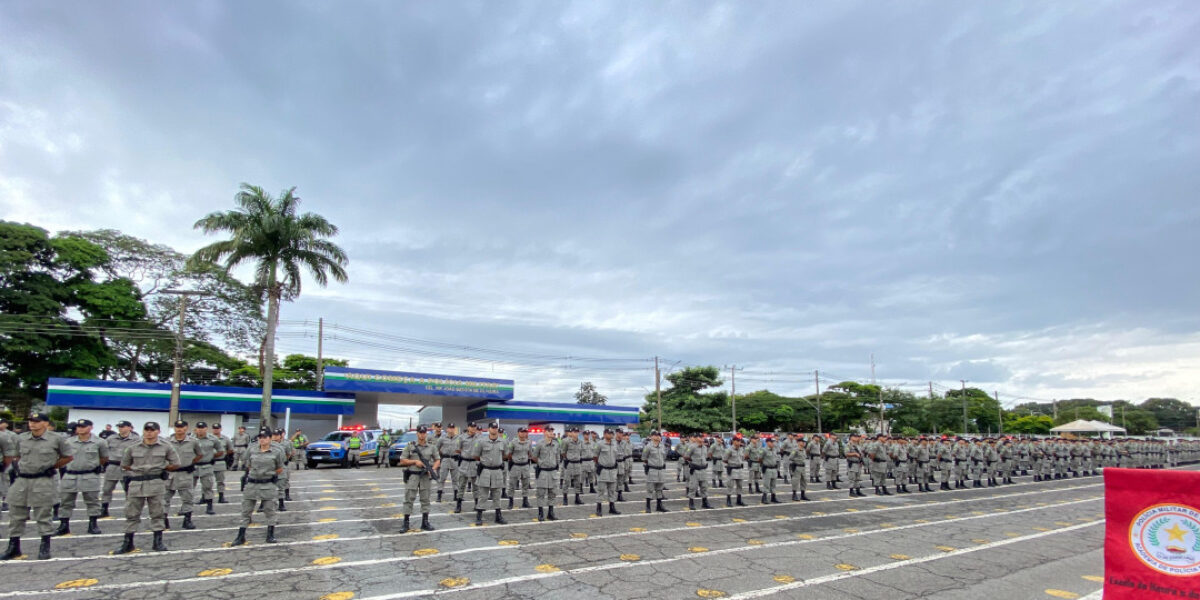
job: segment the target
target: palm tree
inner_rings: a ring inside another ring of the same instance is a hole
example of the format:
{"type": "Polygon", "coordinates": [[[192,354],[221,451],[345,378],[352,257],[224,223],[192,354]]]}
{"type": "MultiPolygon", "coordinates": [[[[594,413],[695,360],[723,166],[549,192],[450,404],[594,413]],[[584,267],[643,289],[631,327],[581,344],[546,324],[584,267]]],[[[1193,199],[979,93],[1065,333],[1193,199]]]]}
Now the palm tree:
{"type": "Polygon", "coordinates": [[[198,250],[189,260],[194,263],[221,263],[227,271],[244,263],[253,263],[255,268],[254,286],[266,296],[268,304],[267,329],[263,355],[263,392],[261,406],[261,422],[265,427],[271,424],[271,401],[275,336],[279,319],[279,305],[282,300],[292,300],[299,296],[301,289],[301,269],[307,270],[318,285],[326,286],[330,277],[344,284],[348,279],[345,269],[348,259],[342,248],[326,239],[338,234],[338,228],[319,215],[312,213],[296,214],[300,199],[295,193],[295,187],[283,191],[276,199],[259,187],[243,183],[235,198],[236,210],[212,213],[197,221],[193,226],[207,234],[223,232],[231,234],[231,238],[213,243],[198,250]]]}

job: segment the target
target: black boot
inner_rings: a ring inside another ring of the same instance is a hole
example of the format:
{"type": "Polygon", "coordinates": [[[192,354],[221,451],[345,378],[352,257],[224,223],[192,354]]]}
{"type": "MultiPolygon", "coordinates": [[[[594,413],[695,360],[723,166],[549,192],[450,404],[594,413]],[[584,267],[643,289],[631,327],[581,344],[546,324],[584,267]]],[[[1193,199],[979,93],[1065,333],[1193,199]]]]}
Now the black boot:
{"type": "Polygon", "coordinates": [[[647,514],[652,512],[651,504],[651,500],[650,498],[646,498],[646,509],[645,511],[647,514]]]}
{"type": "Polygon", "coordinates": [[[277,540],[275,536],[275,526],[267,525],[267,533],[265,541],[267,543],[277,543],[277,540]]]}
{"type": "Polygon", "coordinates": [[[984,487],[979,479],[975,479],[973,487],[976,488],[980,488],[984,487]]]}
{"type": "Polygon", "coordinates": [[[500,509],[495,509],[495,515],[494,519],[495,523],[503,525],[508,523],[503,517],[500,509]]]}
{"type": "Polygon", "coordinates": [[[595,515],[599,517],[599,516],[603,516],[602,507],[602,503],[597,501],[596,506],[595,515]]]}
{"type": "Polygon", "coordinates": [[[688,506],[689,510],[695,510],[694,505],[694,499],[689,497],[688,502],[688,506]]]}
{"type": "Polygon", "coordinates": [[[429,519],[429,513],[422,513],[422,522],[420,528],[423,531],[434,531],[435,528],[430,524],[429,519]]]}
{"type": "Polygon", "coordinates": [[[58,536],[63,535],[70,534],[69,519],[65,518],[59,518],[60,524],[56,531],[52,535],[58,536]]]}
{"type": "Polygon", "coordinates": [[[830,482],[831,484],[831,489],[836,489],[834,490],[841,489],[836,485],[837,481],[835,480],[830,482]]]}
{"type": "Polygon", "coordinates": [[[585,504],[581,501],[580,494],[575,494],[574,504],[577,505],[582,505],[585,504]]]}
{"type": "Polygon", "coordinates": [[[205,500],[206,508],[205,515],[212,515],[216,514],[213,508],[213,499],[205,500]]]}
{"type": "Polygon", "coordinates": [[[100,517],[102,518],[106,518],[110,517],[109,508],[109,503],[102,503],[102,509],[100,517]]]}
{"type": "Polygon", "coordinates": [[[726,502],[725,506],[728,507],[732,507],[731,495],[727,494],[726,497],[726,502]]]}
{"type": "Polygon", "coordinates": [[[770,496],[770,502],[774,504],[778,504],[782,502],[778,501],[775,493],[771,493],[770,496]]]}
{"type": "MultiPolygon", "coordinates": [[[[237,535],[231,543],[231,546],[238,546],[243,545],[247,542],[245,536],[247,528],[243,527],[239,527],[237,535]]],[[[131,538],[132,534],[127,534],[126,535],[131,538]]]]}
{"type": "Polygon", "coordinates": [[[661,499],[657,499],[656,502],[656,509],[654,509],[658,512],[669,512],[663,505],[663,500],[661,499]]]}
{"type": "Polygon", "coordinates": [[[102,533],[98,526],[97,522],[99,517],[94,516],[89,518],[89,525],[87,531],[88,534],[97,535],[102,533]]]}
{"type": "Polygon", "coordinates": [[[196,528],[192,521],[192,513],[186,513],[183,515],[184,519],[182,526],[183,529],[188,530],[193,530],[196,528]]]}
{"type": "Polygon", "coordinates": [[[60,519],[59,512],[60,508],[60,504],[57,503],[53,505],[53,519],[58,520],[56,519],[60,519]]]}
{"type": "Polygon", "coordinates": [[[544,521],[544,508],[539,506],[538,509],[538,514],[537,519],[540,523],[544,521]]]}
{"type": "Polygon", "coordinates": [[[42,536],[40,541],[38,557],[38,560],[47,560],[51,558],[51,544],[50,546],[51,536],[42,536]]]}
{"type": "Polygon", "coordinates": [[[168,549],[163,542],[162,538],[163,534],[160,530],[156,532],[153,532],[153,542],[152,549],[155,551],[167,551],[168,549]]]}
{"type": "Polygon", "coordinates": [[[504,499],[510,498],[509,497],[509,495],[506,489],[502,489],[502,494],[501,498],[504,499]]]}
{"type": "Polygon", "coordinates": [[[219,492],[218,494],[218,498],[217,502],[220,504],[224,504],[228,503],[228,502],[225,497],[225,493],[223,492],[219,492]]]}
{"type": "Polygon", "coordinates": [[[595,494],[596,492],[594,483],[589,483],[589,494],[595,494]]]}
{"type": "Polygon", "coordinates": [[[554,507],[550,506],[547,510],[547,520],[554,521],[558,520],[554,513],[554,507]]]}
{"type": "Polygon", "coordinates": [[[17,558],[21,555],[20,537],[10,537],[8,546],[4,554],[0,556],[0,561],[5,561],[17,558]]]}
{"type": "Polygon", "coordinates": [[[791,500],[794,502],[799,501],[797,494],[797,493],[794,489],[791,494],[791,500]]]}
{"type": "Polygon", "coordinates": [[[292,499],[290,495],[290,488],[285,488],[285,493],[284,500],[288,501],[292,501],[292,499]]]}
{"type": "Polygon", "coordinates": [[[168,530],[172,527],[170,527],[169,516],[165,515],[164,516],[164,529],[168,530]]]}
{"type": "Polygon", "coordinates": [[[736,506],[740,506],[743,507],[747,505],[743,502],[743,501],[741,493],[736,496],[736,506]]]}
{"type": "Polygon", "coordinates": [[[568,495],[565,491],[563,494],[563,499],[562,504],[565,506],[569,504],[568,497],[568,495]]]}
{"type": "Polygon", "coordinates": [[[124,554],[129,553],[135,550],[134,541],[134,533],[126,533],[122,544],[118,549],[114,551],[114,554],[124,554]]]}
{"type": "Polygon", "coordinates": [[[510,496],[508,499],[508,510],[512,510],[514,506],[514,497],[510,496]]]}
{"type": "Polygon", "coordinates": [[[437,491],[436,502],[440,503],[442,500],[443,494],[443,490],[439,490],[437,491]]]}
{"type": "Polygon", "coordinates": [[[702,499],[702,508],[705,509],[710,509],[713,507],[709,504],[707,496],[702,499]]]}
{"type": "Polygon", "coordinates": [[[530,504],[529,505],[528,497],[523,496],[521,508],[526,508],[524,509],[532,508],[530,504]]]}
{"type": "Polygon", "coordinates": [[[410,516],[406,514],[403,516],[403,520],[401,529],[401,533],[407,533],[410,528],[410,516]]]}
{"type": "Polygon", "coordinates": [[[950,488],[948,482],[942,482],[940,486],[940,490],[945,491],[950,491],[950,488]]]}
{"type": "Polygon", "coordinates": [[[617,515],[621,514],[621,513],[617,511],[614,503],[613,502],[609,502],[609,514],[612,515],[617,515]]]}
{"type": "Polygon", "coordinates": [[[881,487],[882,493],[881,495],[887,496],[892,494],[893,493],[889,492],[886,485],[882,486],[881,487]]]}
{"type": "Polygon", "coordinates": [[[766,504],[767,502],[767,495],[768,494],[765,493],[761,494],[760,504],[766,504]]]}
{"type": "Polygon", "coordinates": [[[617,501],[624,502],[622,490],[618,490],[617,497],[617,501]]]}
{"type": "Polygon", "coordinates": [[[286,512],[287,510],[284,503],[286,501],[283,499],[279,499],[278,502],[278,506],[277,510],[281,512],[286,512]]]}
{"type": "Polygon", "coordinates": [[[476,513],[477,517],[475,522],[476,526],[482,526],[483,524],[482,518],[483,510],[481,509],[476,509],[476,513]]]}

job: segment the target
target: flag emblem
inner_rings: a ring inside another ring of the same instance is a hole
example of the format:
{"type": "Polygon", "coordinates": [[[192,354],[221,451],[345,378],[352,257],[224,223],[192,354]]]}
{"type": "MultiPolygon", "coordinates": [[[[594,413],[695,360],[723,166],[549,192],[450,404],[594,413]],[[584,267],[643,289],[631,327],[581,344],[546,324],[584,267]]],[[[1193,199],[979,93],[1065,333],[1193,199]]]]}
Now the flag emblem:
{"type": "Polygon", "coordinates": [[[1186,576],[1200,574],[1200,511],[1188,505],[1167,503],[1151,506],[1141,511],[1131,522],[1129,533],[1129,544],[1134,553],[1144,564],[1161,573],[1186,576]]]}

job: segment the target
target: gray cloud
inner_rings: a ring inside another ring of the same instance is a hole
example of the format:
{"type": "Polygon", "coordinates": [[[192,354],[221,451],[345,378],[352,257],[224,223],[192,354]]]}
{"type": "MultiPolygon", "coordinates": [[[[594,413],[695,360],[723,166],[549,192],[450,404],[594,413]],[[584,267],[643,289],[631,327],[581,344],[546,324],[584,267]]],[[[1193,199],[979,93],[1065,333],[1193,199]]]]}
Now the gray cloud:
{"type": "MultiPolygon", "coordinates": [[[[146,2],[103,7],[87,3],[7,3],[0,14],[0,211],[52,229],[114,227],[190,250],[205,240],[186,226],[205,212],[226,208],[240,180],[276,189],[297,184],[307,206],[340,224],[352,260],[351,285],[316,291],[286,309],[285,318],[326,318],[413,337],[561,355],[666,356],[683,364],[739,364],[758,374],[816,369],[866,378],[870,353],[877,355],[880,376],[896,382],[967,378],[1028,395],[1148,396],[1190,393],[1199,333],[1200,278],[1189,257],[1200,251],[1200,207],[1189,198],[1200,183],[1200,50],[1194,42],[1200,11],[1191,5],[1160,2],[1079,6],[1013,3],[992,6],[667,4],[459,5],[208,3],[180,6],[146,2]]],[[[653,380],[647,371],[575,373],[544,365],[504,365],[534,397],[561,397],[582,377],[621,391],[615,398],[632,403],[653,380]]],[[[471,371],[479,365],[360,348],[355,362],[471,371]]]]}

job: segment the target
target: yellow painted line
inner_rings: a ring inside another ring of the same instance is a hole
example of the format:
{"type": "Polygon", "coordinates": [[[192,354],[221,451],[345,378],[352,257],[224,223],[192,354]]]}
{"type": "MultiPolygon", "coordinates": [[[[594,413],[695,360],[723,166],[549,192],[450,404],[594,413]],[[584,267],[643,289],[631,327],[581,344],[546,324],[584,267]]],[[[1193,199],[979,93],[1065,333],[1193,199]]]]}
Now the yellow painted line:
{"type": "Polygon", "coordinates": [[[334,501],[337,499],[334,497],[321,497],[316,499],[318,501],[334,501]]]}
{"type": "Polygon", "coordinates": [[[1057,521],[1053,523],[1059,526],[1063,526],[1063,527],[1072,525],[1074,523],[1062,521],[1057,521]]]}
{"type": "Polygon", "coordinates": [[[500,540],[497,545],[504,546],[515,546],[519,545],[519,540],[500,540]]]}
{"type": "Polygon", "coordinates": [[[628,530],[633,533],[641,533],[647,531],[647,529],[642,527],[633,527],[628,530]]]}
{"type": "Polygon", "coordinates": [[[312,561],[312,564],[317,565],[323,566],[332,565],[341,562],[341,558],[334,556],[329,556],[318,558],[312,561]]]}
{"type": "Polygon", "coordinates": [[[985,544],[990,543],[990,540],[981,538],[976,538],[971,540],[974,543],[981,544],[985,544]]]}
{"type": "Polygon", "coordinates": [[[552,573],[561,571],[561,569],[553,565],[549,564],[540,564],[535,567],[535,571],[542,573],[552,573]]]}
{"type": "Polygon", "coordinates": [[[79,579],[62,582],[56,585],[54,589],[69,589],[89,587],[98,583],[98,580],[93,578],[86,579],[79,579]]]}
{"type": "Polygon", "coordinates": [[[392,515],[391,514],[391,518],[396,519],[402,519],[405,515],[402,513],[396,513],[392,515]]]}
{"type": "Polygon", "coordinates": [[[874,507],[880,509],[885,509],[890,507],[888,505],[876,504],[878,505],[874,505],[874,507]]]}
{"type": "Polygon", "coordinates": [[[895,524],[891,523],[884,523],[880,524],[881,529],[882,528],[892,528],[896,526],[895,524]]]}
{"type": "Polygon", "coordinates": [[[944,518],[945,519],[949,520],[958,518],[958,515],[945,515],[944,518]]]}
{"type": "Polygon", "coordinates": [[[317,541],[338,539],[340,536],[337,534],[325,534],[323,535],[314,536],[311,540],[317,541]]]}
{"type": "Polygon", "coordinates": [[[200,577],[209,577],[222,576],[230,574],[233,570],[230,568],[215,568],[202,571],[197,575],[200,577]]]}
{"type": "Polygon", "coordinates": [[[316,510],[321,511],[332,510],[336,510],[339,508],[336,506],[324,506],[316,509],[316,510]]]}
{"type": "Polygon", "coordinates": [[[388,496],[384,494],[380,494],[372,496],[372,498],[387,498],[388,496]]]}
{"type": "Polygon", "coordinates": [[[785,515],[776,515],[775,514],[774,519],[786,519],[789,518],[785,515]]]}
{"type": "Polygon", "coordinates": [[[847,533],[859,533],[860,531],[859,529],[851,528],[846,528],[842,530],[847,533]]]}
{"type": "Polygon", "coordinates": [[[813,511],[811,514],[818,516],[825,516],[827,513],[819,511],[813,511]]]}
{"type": "Polygon", "coordinates": [[[698,553],[708,552],[710,548],[704,547],[695,546],[695,547],[688,547],[689,552],[698,553]]]}
{"type": "Polygon", "coordinates": [[[761,540],[757,539],[749,539],[748,541],[747,539],[747,544],[752,545],[762,545],[765,543],[761,540]]]}
{"type": "Polygon", "coordinates": [[[456,588],[465,586],[471,581],[466,577],[454,577],[452,578],[447,578],[440,581],[440,585],[446,588],[456,588]]]}
{"type": "Polygon", "coordinates": [[[1095,582],[1103,582],[1104,580],[1103,576],[1087,575],[1082,575],[1081,578],[1088,581],[1095,582]]]}
{"type": "Polygon", "coordinates": [[[696,522],[687,522],[684,524],[688,527],[700,527],[702,523],[696,522]]]}
{"type": "Polygon", "coordinates": [[[438,554],[439,550],[435,548],[424,548],[420,549],[416,549],[411,553],[415,556],[429,556],[438,554]]]}
{"type": "Polygon", "coordinates": [[[892,554],[891,553],[890,558],[896,560],[909,560],[911,557],[907,555],[901,554],[892,554]]]}
{"type": "Polygon", "coordinates": [[[587,533],[576,532],[578,533],[571,533],[570,536],[573,539],[585,539],[589,536],[588,535],[587,533]]]}
{"type": "Polygon", "coordinates": [[[779,583],[792,583],[795,581],[795,577],[788,575],[774,575],[773,580],[779,583]]]}
{"type": "Polygon", "coordinates": [[[746,522],[746,519],[738,518],[733,518],[732,517],[731,522],[738,523],[742,523],[746,522]]]}
{"type": "Polygon", "coordinates": [[[384,503],[380,505],[380,508],[391,508],[396,506],[396,503],[384,503]]]}
{"type": "Polygon", "coordinates": [[[928,523],[929,521],[925,519],[916,519],[915,518],[914,523],[928,523]]]}
{"type": "Polygon", "coordinates": [[[1054,589],[1046,589],[1045,593],[1053,597],[1071,600],[1080,598],[1080,595],[1076,593],[1064,590],[1054,589]]]}
{"type": "Polygon", "coordinates": [[[806,540],[810,540],[814,539],[814,536],[810,534],[802,533],[800,534],[796,534],[796,538],[806,540]]]}
{"type": "Polygon", "coordinates": [[[336,520],[338,519],[330,517],[328,518],[324,518],[318,519],[318,523],[326,523],[338,521],[336,520]]]}
{"type": "Polygon", "coordinates": [[[632,562],[638,561],[642,558],[636,554],[621,554],[619,558],[623,561],[632,562]]]}
{"type": "Polygon", "coordinates": [[[856,570],[859,568],[850,564],[844,563],[840,563],[834,566],[839,570],[848,571],[856,570]]]}
{"type": "Polygon", "coordinates": [[[702,589],[698,589],[696,593],[698,597],[703,598],[721,598],[726,596],[726,594],[720,590],[710,589],[702,589]]]}
{"type": "Polygon", "coordinates": [[[987,514],[983,511],[980,511],[976,510],[977,511],[971,511],[970,514],[977,515],[982,515],[987,514]]]}
{"type": "Polygon", "coordinates": [[[1003,535],[1007,537],[1018,537],[1022,534],[1020,534],[1016,532],[1004,532],[1003,535]]]}
{"type": "Polygon", "coordinates": [[[956,550],[956,548],[948,546],[936,546],[936,550],[937,549],[943,552],[952,552],[956,550]]]}
{"type": "Polygon", "coordinates": [[[853,508],[848,508],[847,507],[846,512],[859,512],[859,509],[853,508]]]}
{"type": "Polygon", "coordinates": [[[340,592],[336,592],[322,596],[319,600],[349,600],[354,598],[355,594],[353,592],[345,591],[340,592]]]}
{"type": "Polygon", "coordinates": [[[324,489],[320,491],[323,493],[334,493],[337,491],[333,489],[324,489]]]}
{"type": "Polygon", "coordinates": [[[1051,530],[1050,528],[1040,527],[1033,527],[1032,529],[1036,531],[1046,532],[1051,530]]]}

